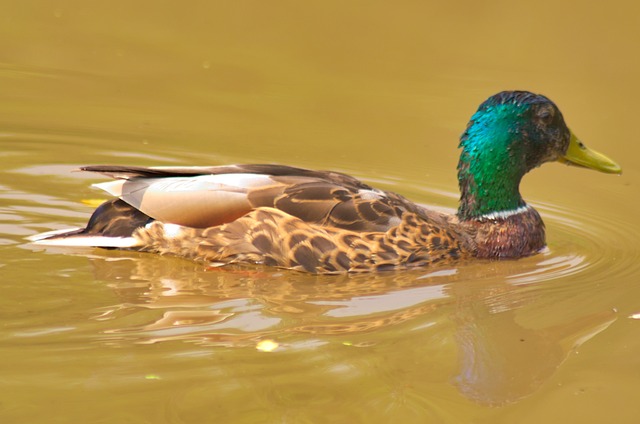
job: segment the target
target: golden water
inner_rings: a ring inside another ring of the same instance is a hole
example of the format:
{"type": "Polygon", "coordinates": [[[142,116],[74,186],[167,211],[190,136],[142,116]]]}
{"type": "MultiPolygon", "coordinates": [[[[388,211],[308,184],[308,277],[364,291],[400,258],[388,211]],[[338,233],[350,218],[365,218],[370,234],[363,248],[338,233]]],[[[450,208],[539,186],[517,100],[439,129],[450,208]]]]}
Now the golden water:
{"type": "Polygon", "coordinates": [[[638,423],[640,368],[640,302],[639,201],[640,165],[637,128],[640,64],[640,7],[632,1],[573,7],[548,0],[515,8],[511,2],[319,2],[150,2],[31,1],[4,2],[0,24],[0,423],[342,423],[569,423],[638,423]],[[479,103],[497,91],[516,88],[544,93],[558,103],[571,127],[585,143],[617,159],[625,169],[622,178],[550,163],[525,178],[523,195],[540,210],[547,225],[549,249],[538,256],[510,262],[481,262],[450,267],[373,275],[318,277],[270,269],[210,270],[199,264],[173,258],[100,250],[42,250],[26,244],[22,238],[40,231],[83,225],[92,210],[81,202],[104,195],[88,187],[100,177],[69,172],[82,164],[207,165],[247,162],[272,162],[344,171],[420,202],[455,209],[457,138],[479,103]],[[262,339],[279,343],[272,353],[256,349],[262,339]]]}

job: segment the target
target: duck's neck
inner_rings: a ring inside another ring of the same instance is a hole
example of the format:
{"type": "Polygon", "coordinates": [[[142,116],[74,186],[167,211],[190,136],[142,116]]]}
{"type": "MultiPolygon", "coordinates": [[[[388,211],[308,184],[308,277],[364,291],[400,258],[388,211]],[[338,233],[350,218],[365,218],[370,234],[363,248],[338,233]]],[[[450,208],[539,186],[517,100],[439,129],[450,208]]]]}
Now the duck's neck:
{"type": "Polygon", "coordinates": [[[502,105],[475,114],[461,139],[460,146],[462,150],[458,167],[458,178],[461,195],[458,216],[460,220],[469,220],[496,213],[507,213],[516,210],[526,205],[519,192],[519,185],[522,178],[528,170],[524,144],[518,141],[523,136],[517,124],[518,115],[515,116],[502,105]]]}
{"type": "Polygon", "coordinates": [[[492,157],[490,161],[482,157],[482,153],[478,153],[474,156],[464,151],[461,156],[458,168],[458,177],[461,196],[457,214],[460,220],[476,219],[497,214],[510,214],[523,208],[525,204],[519,191],[519,185],[524,173],[519,170],[510,163],[508,158],[492,157]]]}

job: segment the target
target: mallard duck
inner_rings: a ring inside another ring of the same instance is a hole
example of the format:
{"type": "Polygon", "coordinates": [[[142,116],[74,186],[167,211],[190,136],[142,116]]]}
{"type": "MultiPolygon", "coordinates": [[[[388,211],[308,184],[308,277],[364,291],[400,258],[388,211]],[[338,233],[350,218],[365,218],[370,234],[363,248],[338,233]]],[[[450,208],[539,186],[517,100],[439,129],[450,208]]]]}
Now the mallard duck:
{"type": "Polygon", "coordinates": [[[37,244],[87,246],[126,249],[175,255],[217,264],[261,264],[314,273],[364,272],[424,266],[463,258],[510,259],[537,254],[545,245],[545,228],[539,213],[524,201],[519,192],[520,181],[527,172],[546,162],[556,161],[616,174],[622,169],[609,158],[588,148],[569,130],[558,107],[545,96],[523,91],[505,91],[492,96],[480,105],[461,137],[458,178],[461,195],[457,214],[450,215],[424,208],[398,194],[373,188],[355,178],[338,172],[309,170],[280,165],[241,165],[202,167],[85,166],[80,170],[100,173],[115,180],[94,185],[117,197],[97,207],[85,228],[50,232],[32,238],[37,244]]]}

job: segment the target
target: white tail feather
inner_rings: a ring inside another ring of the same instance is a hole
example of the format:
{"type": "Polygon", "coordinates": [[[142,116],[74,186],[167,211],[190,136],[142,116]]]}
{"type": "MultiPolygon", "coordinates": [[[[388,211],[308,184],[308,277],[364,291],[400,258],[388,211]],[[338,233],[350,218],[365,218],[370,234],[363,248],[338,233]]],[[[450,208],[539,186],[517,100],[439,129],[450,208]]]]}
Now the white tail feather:
{"type": "Polygon", "coordinates": [[[32,242],[37,242],[41,240],[60,235],[73,232],[83,228],[79,227],[77,228],[70,228],[48,231],[49,232],[40,233],[30,236],[26,237],[26,239],[32,242]]]}
{"type": "Polygon", "coordinates": [[[133,237],[113,237],[90,235],[71,235],[64,238],[64,234],[74,231],[68,229],[64,230],[56,230],[31,236],[26,239],[37,245],[56,246],[83,247],[100,247],[123,248],[132,248],[140,245],[139,241],[133,237]]]}

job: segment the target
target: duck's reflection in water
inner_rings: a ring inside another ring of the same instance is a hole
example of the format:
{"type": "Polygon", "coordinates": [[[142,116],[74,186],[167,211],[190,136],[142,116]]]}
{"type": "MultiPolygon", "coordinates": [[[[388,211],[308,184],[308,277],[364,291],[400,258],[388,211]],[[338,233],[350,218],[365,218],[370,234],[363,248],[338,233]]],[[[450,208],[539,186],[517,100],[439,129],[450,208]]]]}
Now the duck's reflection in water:
{"type": "MultiPolygon", "coordinates": [[[[265,338],[285,339],[306,334],[314,336],[373,334],[395,328],[404,323],[421,329],[446,320],[450,325],[434,327],[433,331],[452,331],[446,338],[455,344],[458,353],[456,374],[451,381],[462,395],[479,403],[497,406],[516,401],[531,394],[553,375],[555,371],[577,347],[608,327],[616,319],[613,311],[592,311],[550,319],[536,318],[536,307],[542,315],[550,300],[541,300],[544,291],[532,289],[532,284],[509,284],[528,265],[533,271],[542,260],[531,258],[524,261],[459,265],[458,268],[426,269],[405,272],[335,276],[315,276],[266,268],[207,268],[201,264],[177,259],[114,252],[92,259],[97,279],[106,281],[116,293],[121,303],[100,311],[94,318],[111,323],[102,338],[104,343],[155,343],[172,340],[181,340],[215,346],[250,346],[265,338]]],[[[562,295],[565,300],[571,297],[571,292],[562,295]]],[[[415,344],[430,342],[416,339],[415,344]]]]}

